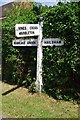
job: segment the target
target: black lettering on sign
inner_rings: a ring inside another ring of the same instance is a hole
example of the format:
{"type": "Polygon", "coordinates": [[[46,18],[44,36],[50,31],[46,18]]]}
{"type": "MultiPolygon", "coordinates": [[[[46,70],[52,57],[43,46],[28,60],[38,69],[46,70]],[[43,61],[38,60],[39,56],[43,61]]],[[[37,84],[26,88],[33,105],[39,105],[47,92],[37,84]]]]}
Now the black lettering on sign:
{"type": "Polygon", "coordinates": [[[24,42],[19,43],[21,44],[25,44],[25,40],[24,42]]]}
{"type": "Polygon", "coordinates": [[[36,26],[32,26],[31,25],[30,30],[35,30],[33,29],[37,30],[39,28],[36,26]]]}
{"type": "Polygon", "coordinates": [[[20,42],[14,42],[14,44],[25,44],[25,41],[21,42],[23,41],[18,41],[20,42]]]}
{"type": "Polygon", "coordinates": [[[28,31],[24,32],[19,32],[19,35],[25,35],[34,34],[34,31],[28,31]]]}
{"type": "Polygon", "coordinates": [[[34,31],[28,31],[28,34],[34,34],[34,31]]]}
{"type": "Polygon", "coordinates": [[[52,41],[52,45],[54,42],[55,41],[52,41]]]}
{"type": "Polygon", "coordinates": [[[20,42],[14,42],[14,44],[20,44],[20,42]]]}
{"type": "Polygon", "coordinates": [[[36,44],[36,42],[34,41],[28,41],[27,44],[36,44]]]}
{"type": "Polygon", "coordinates": [[[58,42],[61,43],[61,41],[58,42]]]}
{"type": "Polygon", "coordinates": [[[51,44],[51,41],[48,41],[48,44],[51,44]]]}
{"type": "Polygon", "coordinates": [[[53,42],[56,43],[56,41],[53,42]]]}
{"type": "Polygon", "coordinates": [[[45,44],[51,44],[51,41],[44,41],[45,44]]]}
{"type": "Polygon", "coordinates": [[[45,40],[44,42],[46,44],[47,44],[45,40]]]}
{"type": "Polygon", "coordinates": [[[19,30],[26,30],[26,27],[18,27],[19,30]]]}

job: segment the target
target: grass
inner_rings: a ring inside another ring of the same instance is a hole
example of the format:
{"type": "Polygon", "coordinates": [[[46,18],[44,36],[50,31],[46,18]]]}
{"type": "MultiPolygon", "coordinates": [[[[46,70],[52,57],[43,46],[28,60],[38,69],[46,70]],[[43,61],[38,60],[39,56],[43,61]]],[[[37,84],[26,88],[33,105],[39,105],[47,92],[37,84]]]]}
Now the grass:
{"type": "MultiPolygon", "coordinates": [[[[28,90],[26,88],[22,87],[19,88],[10,93],[6,95],[2,96],[2,110],[3,116],[5,116],[9,118],[78,118],[78,105],[67,101],[57,101],[51,97],[47,96],[49,95],[43,94],[36,94],[36,93],[34,94],[28,93],[28,90]]],[[[15,86],[10,85],[3,83],[2,84],[2,92],[6,92],[6,91],[11,89],[15,87],[15,86]]]]}

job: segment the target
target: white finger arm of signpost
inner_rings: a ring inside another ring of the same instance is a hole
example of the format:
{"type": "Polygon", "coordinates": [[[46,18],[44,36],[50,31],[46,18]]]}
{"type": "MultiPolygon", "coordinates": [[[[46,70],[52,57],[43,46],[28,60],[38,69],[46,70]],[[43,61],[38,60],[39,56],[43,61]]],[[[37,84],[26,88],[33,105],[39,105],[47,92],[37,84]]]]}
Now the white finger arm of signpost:
{"type": "Polygon", "coordinates": [[[59,38],[45,38],[47,39],[43,39],[42,44],[42,46],[61,46],[65,43],[59,38]]]}
{"type": "Polygon", "coordinates": [[[39,32],[38,41],[37,45],[38,43],[37,48],[37,67],[36,80],[36,91],[40,93],[41,93],[41,88],[42,90],[41,86],[42,88],[42,55],[43,57],[42,52],[42,25],[40,21],[39,23],[39,32]]]}
{"type": "Polygon", "coordinates": [[[17,40],[13,40],[12,43],[13,46],[37,46],[37,39],[24,40],[19,39],[17,40]]]}
{"type": "Polygon", "coordinates": [[[34,36],[38,36],[39,34],[39,24],[16,24],[15,27],[15,34],[17,37],[21,37],[34,36]]]}

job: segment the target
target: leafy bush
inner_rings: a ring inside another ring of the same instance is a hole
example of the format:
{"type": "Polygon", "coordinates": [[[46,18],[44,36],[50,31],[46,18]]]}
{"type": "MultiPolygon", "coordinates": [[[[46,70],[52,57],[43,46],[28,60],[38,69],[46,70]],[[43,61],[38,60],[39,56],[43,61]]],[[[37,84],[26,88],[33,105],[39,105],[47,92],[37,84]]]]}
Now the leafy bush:
{"type": "MultiPolygon", "coordinates": [[[[48,94],[52,94],[51,95],[56,97],[60,99],[63,98],[62,95],[63,97],[62,93],[64,93],[67,97],[66,91],[68,92],[70,92],[66,90],[73,87],[73,92],[75,96],[74,90],[74,89],[78,90],[76,91],[75,92],[79,92],[80,77],[79,72],[80,74],[80,65],[79,67],[80,61],[80,43],[79,39],[80,35],[80,30],[79,25],[80,27],[79,18],[80,9],[79,6],[80,4],[75,2],[73,3],[61,4],[57,6],[50,8],[51,9],[44,14],[43,13],[44,17],[44,27],[43,29],[44,37],[52,38],[57,37],[61,38],[64,42],[64,46],[60,47],[54,47],[56,46],[50,47],[48,47],[44,48],[44,52],[43,67],[43,76],[44,88],[48,94]],[[58,93],[57,92],[59,89],[63,91],[58,93]]],[[[66,97],[65,97],[66,99],[68,98],[66,97]]]]}
{"type": "MultiPolygon", "coordinates": [[[[3,23],[3,28],[2,30],[3,34],[2,38],[3,36],[3,42],[2,47],[3,49],[2,54],[3,62],[2,60],[3,64],[3,80],[4,80],[9,83],[14,84],[12,83],[18,84],[22,83],[25,79],[29,85],[32,82],[30,82],[35,76],[35,71],[36,61],[34,61],[34,59],[36,56],[36,48],[30,48],[24,47],[24,50],[23,47],[13,47],[12,44],[12,40],[18,39],[15,35],[15,25],[20,23],[21,24],[26,23],[24,24],[30,23],[28,24],[35,22],[36,16],[32,10],[32,6],[30,9],[24,7],[24,5],[21,6],[19,3],[15,3],[13,8],[12,9],[12,10],[7,13],[7,17],[5,21],[3,23]]],[[[22,39],[27,39],[25,38],[24,38],[22,39]]]]}
{"type": "Polygon", "coordinates": [[[32,82],[30,86],[29,87],[29,92],[35,93],[36,91],[36,86],[35,82],[32,82]]]}

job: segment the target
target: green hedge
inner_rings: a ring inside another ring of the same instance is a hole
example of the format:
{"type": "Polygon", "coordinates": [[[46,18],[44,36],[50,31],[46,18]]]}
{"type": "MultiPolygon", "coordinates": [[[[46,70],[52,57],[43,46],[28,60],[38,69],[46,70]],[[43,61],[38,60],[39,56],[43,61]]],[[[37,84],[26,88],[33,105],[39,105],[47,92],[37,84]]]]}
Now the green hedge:
{"type": "Polygon", "coordinates": [[[44,52],[43,69],[43,75],[44,87],[47,92],[52,95],[59,99],[63,99],[64,98],[69,99],[70,94],[70,92],[72,96],[76,96],[77,98],[76,92],[79,92],[80,76],[80,38],[80,31],[79,14],[80,12],[79,3],[68,3],[66,4],[61,4],[55,7],[53,7],[48,11],[44,14],[44,37],[53,38],[53,37],[57,37],[61,38],[64,42],[64,46],[60,47],[50,47],[44,48],[44,52]],[[68,96],[66,97],[65,98],[65,93],[68,96]]]}

